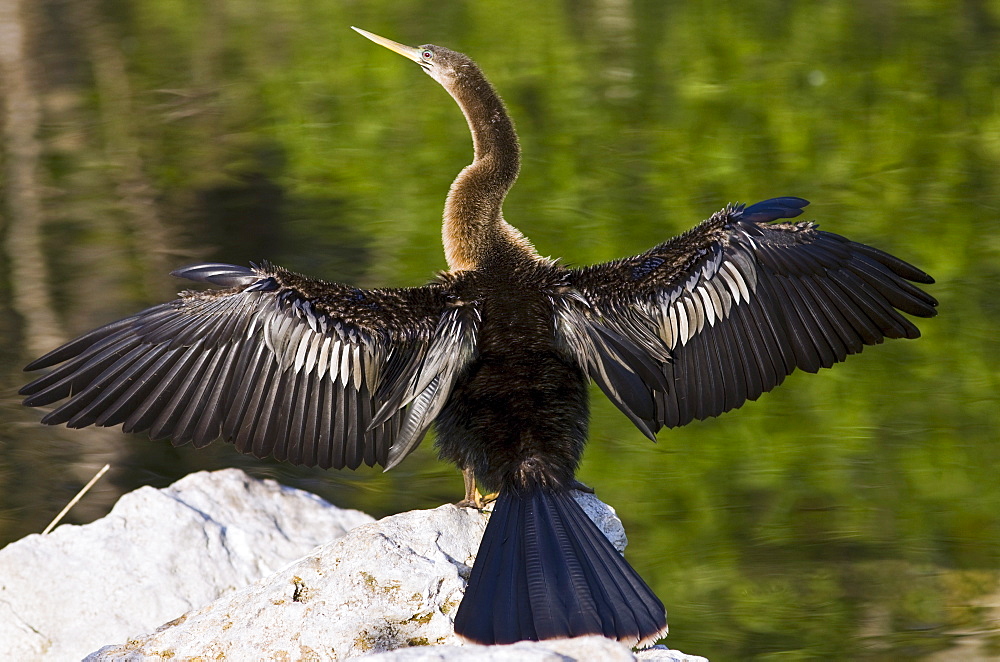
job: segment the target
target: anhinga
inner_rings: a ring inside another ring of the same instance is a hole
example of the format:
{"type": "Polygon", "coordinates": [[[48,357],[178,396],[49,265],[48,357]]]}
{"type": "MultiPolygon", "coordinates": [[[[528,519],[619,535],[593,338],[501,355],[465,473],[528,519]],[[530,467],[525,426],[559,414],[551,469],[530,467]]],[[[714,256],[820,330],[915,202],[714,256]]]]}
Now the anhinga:
{"type": "Polygon", "coordinates": [[[472,59],[434,44],[414,49],[360,30],[368,38],[414,61],[458,101],[472,132],[475,159],[454,180],[444,210],[443,239],[449,270],[424,287],[368,290],[316,280],[270,265],[197,264],[173,274],[223,289],[181,292],[179,298],[92,331],[28,365],[28,370],[60,365],[22,389],[31,407],[66,400],[41,420],[49,424],[116,426],[199,447],[221,437],[243,452],[319,467],[394,466],[416,447],[433,422],[440,454],[466,472],[466,499],[473,499],[475,482],[499,494],[455,622],[456,632],[473,641],[491,643],[597,634],[632,643],[654,640],[667,630],[663,605],[570,496],[588,431],[588,380],[592,380],[645,435],[731,410],[773,388],[797,367],[813,373],[886,338],[917,338],[920,331],[898,311],[921,317],[934,316],[936,300],[907,281],[933,283],[929,275],[894,256],[818,229],[813,223],[783,221],[800,215],[808,201],[792,196],[746,206],[728,206],[686,233],[639,255],[583,268],[569,268],[542,256],[502,215],[501,206],[519,171],[519,143],[504,104],[472,59]]]}

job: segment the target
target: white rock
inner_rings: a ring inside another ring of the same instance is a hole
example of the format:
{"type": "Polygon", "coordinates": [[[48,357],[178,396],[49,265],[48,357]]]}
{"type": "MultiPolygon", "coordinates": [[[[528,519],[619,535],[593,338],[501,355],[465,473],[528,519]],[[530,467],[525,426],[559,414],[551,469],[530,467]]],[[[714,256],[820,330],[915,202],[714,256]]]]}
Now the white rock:
{"type": "Polygon", "coordinates": [[[612,640],[597,635],[570,639],[553,640],[538,642],[521,642],[509,645],[487,646],[476,645],[409,648],[364,657],[364,662],[554,662],[566,662],[570,660],[582,660],[608,662],[633,662],[637,659],[626,647],[612,640]]]}
{"type": "Polygon", "coordinates": [[[475,510],[446,505],[436,509],[403,513],[355,529],[343,538],[322,546],[289,567],[221,599],[148,636],[134,638],[124,645],[102,649],[87,660],[138,660],[154,655],[242,660],[274,658],[330,660],[416,645],[459,643],[452,624],[486,520],[475,510]]]}
{"type": "MultiPolygon", "coordinates": [[[[522,647],[460,647],[452,624],[487,518],[474,510],[447,505],[433,510],[405,512],[355,529],[341,539],[325,545],[289,567],[194,612],[148,636],[134,638],[122,645],[105,647],[87,659],[92,662],[100,660],[139,660],[158,655],[178,658],[335,660],[398,649],[399,659],[441,659],[441,654],[469,660],[469,651],[488,648],[497,659],[523,659],[522,652],[533,644],[515,644],[522,647]]],[[[611,540],[625,541],[621,524],[611,509],[590,495],[577,495],[587,511],[598,516],[611,540]]],[[[625,647],[599,637],[588,637],[583,645],[613,651],[624,660],[635,659],[625,647]]],[[[552,651],[569,643],[546,642],[534,645],[542,659],[567,659],[552,651]]],[[[614,659],[595,653],[578,659],[614,659]]]]}
{"type": "Polygon", "coordinates": [[[636,653],[636,659],[643,662],[709,662],[707,658],[700,656],[686,654],[678,650],[670,649],[662,645],[657,645],[636,653]]]}
{"type": "Polygon", "coordinates": [[[47,536],[33,535],[0,549],[0,660],[76,660],[109,641],[121,641],[137,633],[146,632],[284,566],[320,544],[341,536],[348,530],[373,519],[363,513],[338,509],[310,493],[251,478],[241,471],[233,469],[192,475],[165,489],[142,488],[121,498],[108,516],[85,526],[61,526],[47,536]]]}
{"type": "Polygon", "coordinates": [[[641,661],[664,662],[708,662],[706,658],[686,654],[660,646],[634,653],[619,643],[599,636],[589,636],[580,638],[532,642],[522,642],[510,645],[496,646],[483,646],[475,645],[408,648],[363,657],[364,662],[573,662],[637,662],[641,661]]]}
{"type": "MultiPolygon", "coordinates": [[[[123,497],[107,517],[84,527],[63,526],[47,537],[31,536],[0,551],[0,660],[75,659],[105,643],[119,641],[88,656],[87,660],[206,659],[288,659],[329,660],[363,656],[374,660],[609,661],[705,662],[701,659],[661,647],[633,653],[618,643],[597,637],[487,647],[462,644],[453,633],[453,621],[487,518],[481,513],[448,505],[433,510],[404,513],[375,522],[359,512],[338,510],[315,496],[231,471],[195,474],[162,491],[145,488],[123,497]]],[[[576,498],[620,550],[626,543],[624,532],[613,510],[588,494],[576,498]]]]}

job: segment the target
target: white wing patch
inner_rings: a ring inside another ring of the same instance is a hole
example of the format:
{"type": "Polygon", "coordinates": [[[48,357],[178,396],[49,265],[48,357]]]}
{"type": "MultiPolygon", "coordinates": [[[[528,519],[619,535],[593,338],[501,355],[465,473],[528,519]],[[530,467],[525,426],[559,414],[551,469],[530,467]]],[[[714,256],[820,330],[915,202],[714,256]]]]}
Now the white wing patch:
{"type": "Polygon", "coordinates": [[[263,341],[275,358],[282,372],[291,369],[297,374],[303,371],[313,373],[320,379],[326,377],[333,382],[339,381],[342,388],[352,386],[355,391],[360,391],[363,384],[367,384],[369,392],[374,392],[380,369],[379,361],[384,357],[372,347],[353,341],[321,319],[316,319],[317,314],[313,308],[276,308],[259,313],[259,319],[249,325],[248,334],[253,334],[258,325],[263,329],[263,341]],[[306,325],[298,323],[298,316],[308,321],[306,325]]]}
{"type": "Polygon", "coordinates": [[[741,305],[749,302],[756,290],[757,274],[755,265],[745,256],[735,252],[721,258],[719,262],[713,261],[706,264],[684,286],[657,295],[651,317],[656,324],[659,336],[671,350],[684,345],[707,326],[711,327],[729,317],[734,305],[741,305]]]}

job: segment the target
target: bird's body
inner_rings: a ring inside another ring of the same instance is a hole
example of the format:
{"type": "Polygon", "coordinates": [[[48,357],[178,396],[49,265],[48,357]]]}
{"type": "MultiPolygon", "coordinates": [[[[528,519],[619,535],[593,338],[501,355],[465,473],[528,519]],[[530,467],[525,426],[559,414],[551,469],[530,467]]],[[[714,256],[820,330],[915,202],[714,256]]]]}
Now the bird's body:
{"type": "Polygon", "coordinates": [[[666,631],[664,607],[569,496],[587,437],[588,383],[592,379],[645,435],[731,410],[775,387],[796,368],[814,372],[887,337],[917,337],[920,331],[898,311],[927,318],[935,313],[935,300],[907,281],[933,282],[925,273],[889,254],[788,219],[799,215],[807,201],[791,197],[726,208],[691,230],[640,255],[590,267],[568,268],[541,255],[502,215],[502,202],[518,174],[520,153],[514,128],[498,95],[469,57],[434,45],[415,49],[359,31],[417,63],[449,92],[463,109],[473,137],[474,159],[455,179],[444,207],[443,240],[449,270],[424,287],[366,290],[304,277],[273,266],[193,265],[174,274],[224,288],[191,293],[88,333],[27,366],[57,368],[22,389],[32,407],[67,400],[42,420],[72,426],[113,425],[200,446],[221,437],[244,452],[320,467],[396,466],[435,424],[440,454],[499,496],[456,619],[456,632],[484,644],[598,633],[628,642],[651,641],[666,631]]]}
{"type": "Polygon", "coordinates": [[[489,491],[524,486],[526,467],[534,465],[538,474],[533,478],[539,482],[570,487],[586,441],[588,412],[587,374],[557,346],[552,300],[565,285],[565,271],[550,265],[522,264],[497,275],[486,272],[465,272],[459,276],[459,287],[468,287],[469,295],[483,301],[477,360],[458,378],[450,398],[436,421],[437,441],[442,457],[470,469],[489,491]]]}

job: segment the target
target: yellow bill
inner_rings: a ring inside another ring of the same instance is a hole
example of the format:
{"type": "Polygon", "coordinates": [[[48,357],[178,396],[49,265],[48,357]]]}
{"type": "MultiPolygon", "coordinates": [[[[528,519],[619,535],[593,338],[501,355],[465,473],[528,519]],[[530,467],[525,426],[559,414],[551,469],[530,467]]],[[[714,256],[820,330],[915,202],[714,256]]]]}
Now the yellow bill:
{"type": "Polygon", "coordinates": [[[421,63],[421,49],[405,45],[353,26],[352,29],[372,41],[417,63],[421,63]]]}

